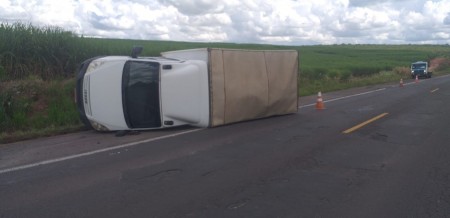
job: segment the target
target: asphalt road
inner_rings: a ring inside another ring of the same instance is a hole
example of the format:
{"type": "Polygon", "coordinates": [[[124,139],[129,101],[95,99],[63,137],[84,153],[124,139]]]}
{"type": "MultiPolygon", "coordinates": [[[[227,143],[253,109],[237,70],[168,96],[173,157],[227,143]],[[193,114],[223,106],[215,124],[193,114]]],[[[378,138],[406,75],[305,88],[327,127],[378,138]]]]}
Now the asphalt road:
{"type": "Polygon", "coordinates": [[[159,131],[153,131],[118,138],[111,134],[87,132],[4,145],[0,145],[0,217],[366,217],[450,217],[450,117],[448,112],[450,107],[450,77],[437,77],[416,82],[410,81],[401,89],[397,84],[356,89],[323,94],[326,110],[317,111],[314,107],[315,96],[301,98],[301,106],[297,114],[264,119],[208,129],[182,128],[159,131]]]}

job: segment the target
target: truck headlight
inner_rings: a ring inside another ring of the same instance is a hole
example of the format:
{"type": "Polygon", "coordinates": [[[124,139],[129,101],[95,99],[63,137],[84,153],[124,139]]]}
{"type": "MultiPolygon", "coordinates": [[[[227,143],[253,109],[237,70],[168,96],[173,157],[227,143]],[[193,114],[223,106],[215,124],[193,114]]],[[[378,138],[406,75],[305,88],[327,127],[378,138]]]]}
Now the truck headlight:
{"type": "Polygon", "coordinates": [[[90,121],[90,122],[93,128],[98,131],[110,131],[108,128],[103,125],[91,120],[90,121]]]}
{"type": "Polygon", "coordinates": [[[91,72],[98,68],[106,62],[104,61],[95,60],[91,62],[88,67],[86,71],[86,74],[91,72]]]}

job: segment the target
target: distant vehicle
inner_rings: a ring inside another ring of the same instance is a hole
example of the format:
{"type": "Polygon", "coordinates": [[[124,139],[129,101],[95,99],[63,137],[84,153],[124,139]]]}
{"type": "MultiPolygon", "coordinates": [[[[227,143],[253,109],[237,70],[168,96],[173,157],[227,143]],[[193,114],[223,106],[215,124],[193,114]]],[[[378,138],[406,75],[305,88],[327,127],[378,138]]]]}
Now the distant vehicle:
{"type": "Polygon", "coordinates": [[[77,77],[76,96],[77,106],[81,119],[85,125],[99,131],[132,130],[157,129],[185,125],[190,125],[200,127],[213,127],[243,121],[260,118],[293,113],[297,112],[298,90],[297,78],[298,72],[298,52],[294,50],[277,51],[243,50],[208,48],[163,52],[161,57],[136,57],[143,48],[134,48],[131,56],[108,56],[89,59],[82,63],[77,77]]]}
{"type": "Polygon", "coordinates": [[[411,64],[411,78],[421,77],[431,78],[432,76],[432,72],[429,71],[429,66],[428,62],[420,61],[419,61],[411,64]]]}

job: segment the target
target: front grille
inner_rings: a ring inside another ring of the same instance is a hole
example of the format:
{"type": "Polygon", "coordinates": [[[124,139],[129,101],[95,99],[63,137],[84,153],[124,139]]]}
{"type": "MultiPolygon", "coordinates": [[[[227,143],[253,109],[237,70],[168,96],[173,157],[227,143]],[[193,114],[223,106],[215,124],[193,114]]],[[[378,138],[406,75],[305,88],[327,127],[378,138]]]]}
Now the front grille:
{"type": "Polygon", "coordinates": [[[91,116],[92,116],[91,106],[90,101],[90,76],[88,75],[86,75],[84,79],[83,88],[83,93],[82,91],[83,97],[83,102],[86,115],[87,114],[91,116]]]}

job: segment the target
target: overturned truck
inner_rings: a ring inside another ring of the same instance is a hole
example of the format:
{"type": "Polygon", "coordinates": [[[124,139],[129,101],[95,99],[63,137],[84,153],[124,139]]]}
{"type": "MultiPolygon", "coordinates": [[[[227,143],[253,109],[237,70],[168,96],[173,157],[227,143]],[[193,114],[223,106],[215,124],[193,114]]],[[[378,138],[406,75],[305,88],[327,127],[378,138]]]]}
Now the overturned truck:
{"type": "Polygon", "coordinates": [[[245,50],[210,48],[195,49],[163,52],[160,57],[137,57],[138,51],[134,49],[131,56],[111,56],[92,58],[82,63],[77,77],[76,96],[77,105],[81,120],[87,126],[99,131],[132,130],[157,129],[185,125],[190,125],[200,127],[214,127],[249,120],[297,112],[298,98],[298,52],[294,50],[245,50]]]}

